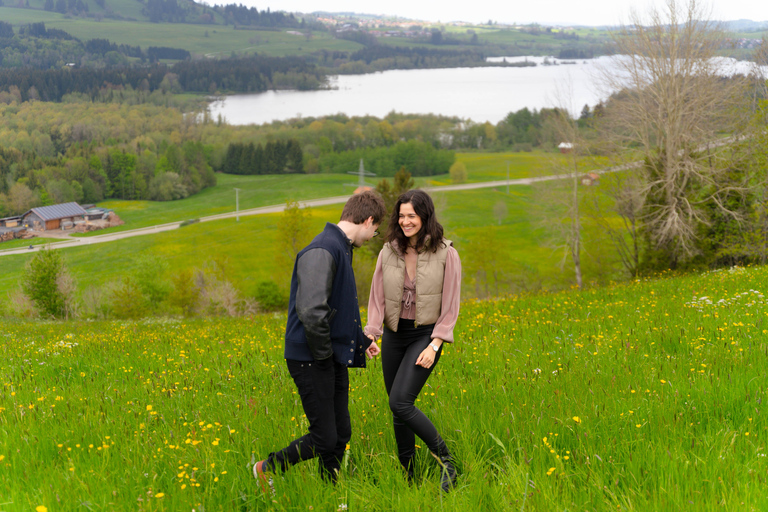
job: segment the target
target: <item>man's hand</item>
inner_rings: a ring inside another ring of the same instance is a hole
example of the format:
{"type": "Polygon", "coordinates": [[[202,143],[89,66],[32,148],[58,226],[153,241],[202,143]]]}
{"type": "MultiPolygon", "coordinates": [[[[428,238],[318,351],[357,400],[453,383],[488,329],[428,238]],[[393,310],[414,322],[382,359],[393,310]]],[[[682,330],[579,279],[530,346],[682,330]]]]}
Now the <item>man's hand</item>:
{"type": "Polygon", "coordinates": [[[380,349],[374,340],[371,344],[366,350],[366,354],[368,358],[368,359],[372,359],[380,354],[380,349]]]}

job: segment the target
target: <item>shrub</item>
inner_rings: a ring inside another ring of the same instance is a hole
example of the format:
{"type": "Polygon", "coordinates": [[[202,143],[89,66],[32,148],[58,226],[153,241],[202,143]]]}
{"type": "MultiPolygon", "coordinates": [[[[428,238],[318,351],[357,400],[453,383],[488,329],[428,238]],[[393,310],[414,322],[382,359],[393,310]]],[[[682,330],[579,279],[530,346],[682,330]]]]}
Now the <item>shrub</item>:
{"type": "Polygon", "coordinates": [[[207,273],[201,270],[195,276],[195,284],[199,291],[198,312],[203,315],[210,316],[237,316],[241,314],[243,302],[237,290],[230,282],[219,275],[212,273],[207,273]]]}
{"type": "Polygon", "coordinates": [[[47,249],[37,252],[25,266],[21,280],[21,287],[23,292],[33,303],[41,315],[56,318],[70,317],[74,312],[75,307],[74,300],[74,283],[66,267],[62,256],[59,251],[47,249]]]}
{"type": "Polygon", "coordinates": [[[82,302],[81,317],[91,319],[104,319],[109,318],[112,314],[112,306],[108,300],[112,290],[108,290],[104,287],[92,286],[85,289],[82,294],[82,302]]]}
{"type": "Polygon", "coordinates": [[[288,298],[274,281],[269,280],[259,282],[256,291],[255,298],[262,310],[269,311],[274,311],[284,309],[288,306],[288,298]]]}
{"type": "Polygon", "coordinates": [[[172,285],[172,289],[168,298],[170,305],[180,311],[185,316],[192,316],[197,308],[199,300],[199,291],[196,287],[191,269],[184,269],[171,278],[172,285]]]}
{"type": "Polygon", "coordinates": [[[450,168],[449,172],[453,184],[460,184],[465,182],[467,178],[467,172],[465,164],[462,162],[455,162],[450,168]]]}
{"type": "Polygon", "coordinates": [[[116,318],[127,319],[134,319],[146,316],[150,310],[150,305],[143,294],[135,281],[129,277],[127,277],[111,290],[111,303],[113,314],[116,318]]]}

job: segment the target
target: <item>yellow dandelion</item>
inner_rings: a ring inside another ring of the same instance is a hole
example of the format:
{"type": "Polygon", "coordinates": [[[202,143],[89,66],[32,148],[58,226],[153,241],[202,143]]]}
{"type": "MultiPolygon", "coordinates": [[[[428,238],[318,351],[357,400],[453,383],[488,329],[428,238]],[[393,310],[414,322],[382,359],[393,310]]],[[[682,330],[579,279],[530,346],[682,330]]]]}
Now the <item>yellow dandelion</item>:
{"type": "Polygon", "coordinates": [[[580,417],[576,416],[575,416],[572,418],[575,423],[580,424],[581,422],[581,421],[580,417]]]}
{"type": "Polygon", "coordinates": [[[37,506],[35,510],[37,511],[35,512],[47,512],[47,507],[40,505],[41,506],[37,506]]]}
{"type": "Polygon", "coordinates": [[[155,496],[155,498],[163,498],[165,496],[164,493],[160,492],[162,493],[157,493],[155,496]]]}

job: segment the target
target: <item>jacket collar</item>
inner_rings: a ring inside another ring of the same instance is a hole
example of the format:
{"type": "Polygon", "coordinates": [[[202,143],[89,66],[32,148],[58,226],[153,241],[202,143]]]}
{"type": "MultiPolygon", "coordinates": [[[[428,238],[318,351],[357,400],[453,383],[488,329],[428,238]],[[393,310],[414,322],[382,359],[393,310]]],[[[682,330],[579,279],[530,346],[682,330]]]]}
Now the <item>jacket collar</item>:
{"type": "Polygon", "coordinates": [[[331,233],[335,236],[340,237],[340,241],[342,241],[348,246],[354,249],[353,241],[347,237],[346,233],[336,224],[328,222],[326,225],[325,230],[331,233]]]}

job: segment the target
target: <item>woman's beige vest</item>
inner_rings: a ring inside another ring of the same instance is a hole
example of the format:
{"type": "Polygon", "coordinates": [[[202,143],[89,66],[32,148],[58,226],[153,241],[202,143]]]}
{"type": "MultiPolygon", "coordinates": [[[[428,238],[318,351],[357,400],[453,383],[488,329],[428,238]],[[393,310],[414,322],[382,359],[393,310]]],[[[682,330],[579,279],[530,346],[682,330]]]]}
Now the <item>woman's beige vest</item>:
{"type": "MultiPolygon", "coordinates": [[[[441,311],[444,276],[447,253],[453,242],[449,240],[444,239],[435,253],[425,249],[418,253],[415,282],[416,296],[414,300],[416,308],[415,325],[427,325],[435,323],[439,317],[441,311]]],[[[401,311],[406,268],[404,257],[387,242],[382,249],[383,286],[385,301],[385,313],[384,324],[391,330],[396,332],[401,311]]]]}

